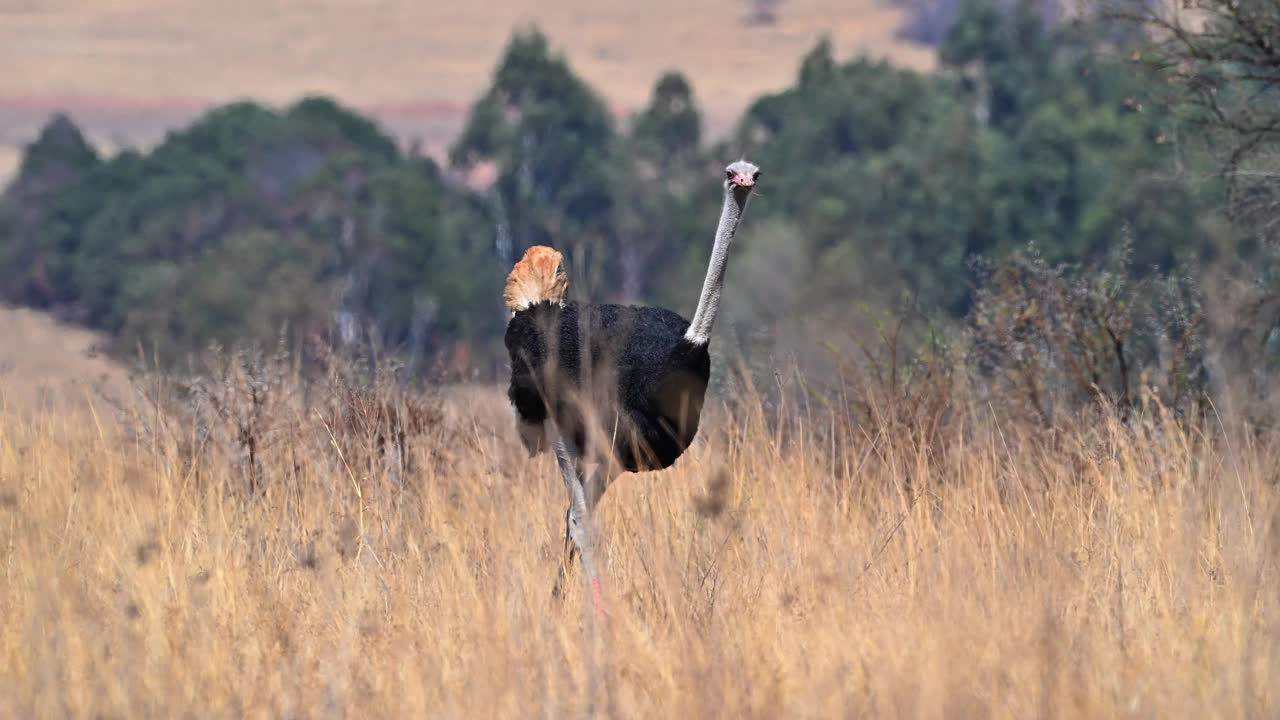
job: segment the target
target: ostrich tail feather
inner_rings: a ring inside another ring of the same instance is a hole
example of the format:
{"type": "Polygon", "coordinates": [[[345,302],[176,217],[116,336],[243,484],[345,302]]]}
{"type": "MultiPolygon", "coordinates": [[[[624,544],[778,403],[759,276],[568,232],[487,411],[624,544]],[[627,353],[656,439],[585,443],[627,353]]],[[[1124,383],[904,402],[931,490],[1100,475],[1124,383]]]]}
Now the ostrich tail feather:
{"type": "Polygon", "coordinates": [[[561,304],[565,301],[568,289],[568,278],[563,265],[563,258],[560,252],[545,246],[532,246],[508,275],[504,292],[504,301],[509,310],[514,313],[528,308],[532,305],[541,302],[561,304]]]}

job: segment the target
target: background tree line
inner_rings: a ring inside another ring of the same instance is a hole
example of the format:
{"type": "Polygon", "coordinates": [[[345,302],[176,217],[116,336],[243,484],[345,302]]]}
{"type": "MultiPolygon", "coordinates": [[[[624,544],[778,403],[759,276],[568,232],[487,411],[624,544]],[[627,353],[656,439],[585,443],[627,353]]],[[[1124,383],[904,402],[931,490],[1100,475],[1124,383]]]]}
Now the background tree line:
{"type": "MultiPolygon", "coordinates": [[[[940,68],[925,74],[862,58],[842,60],[822,41],[803,59],[793,86],[752,103],[728,139],[706,143],[694,88],[677,72],[658,78],[648,107],[620,124],[537,30],[514,35],[444,166],[399,146],[374,123],[326,98],[307,98],[280,112],[247,102],[219,107],[150,150],[101,158],[67,117],[55,117],[28,149],[17,177],[0,199],[0,300],[47,309],[109,334],[123,353],[141,344],[173,362],[213,341],[273,340],[283,331],[292,342],[372,340],[406,355],[420,369],[443,358],[486,375],[501,367],[501,284],[512,263],[531,244],[550,244],[569,252],[574,292],[602,301],[660,303],[690,314],[711,244],[724,162],[745,155],[765,167],[763,186],[732,263],[730,292],[723,329],[725,346],[766,362],[780,351],[821,354],[817,347],[859,334],[858,311],[900,307],[903,298],[932,322],[1005,334],[1000,343],[1019,343],[1016,318],[991,318],[995,297],[1012,313],[1085,312],[1097,298],[1045,300],[1049,276],[1069,278],[1072,265],[1109,268],[1110,277],[1168,287],[1169,307],[1147,309],[1195,330],[1197,314],[1187,279],[1219,261],[1265,255],[1262,237],[1221,211],[1233,187],[1210,153],[1194,152],[1181,140],[1192,121],[1216,110],[1173,101],[1183,65],[1147,63],[1155,46],[1147,36],[1100,13],[1068,22],[1032,0],[962,0],[941,4],[946,29],[934,31],[940,68]],[[1016,266],[1028,272],[1019,296],[1016,266]],[[488,172],[493,184],[468,183],[488,172]]],[[[1151,331],[1127,347],[1174,347],[1191,336],[1168,325],[1094,317],[1087,332],[1151,331]]],[[[1107,367],[1082,375],[1106,383],[1119,366],[1127,389],[1130,365],[1112,350],[1097,356],[1107,367]]],[[[1275,79],[1248,77],[1266,89],[1249,100],[1275,103],[1275,79]]],[[[1042,336],[1037,357],[1052,355],[1042,336]]]]}

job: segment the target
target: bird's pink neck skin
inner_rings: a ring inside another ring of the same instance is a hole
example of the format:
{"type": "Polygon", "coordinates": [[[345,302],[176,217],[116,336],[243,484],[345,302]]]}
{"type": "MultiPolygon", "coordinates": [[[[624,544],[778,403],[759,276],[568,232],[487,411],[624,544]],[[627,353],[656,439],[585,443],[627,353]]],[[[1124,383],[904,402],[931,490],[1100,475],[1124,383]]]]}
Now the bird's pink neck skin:
{"type": "Polygon", "coordinates": [[[707,344],[719,307],[729,249],[734,239],[739,223],[759,174],[758,168],[744,161],[739,161],[726,168],[725,194],[721,217],[716,231],[715,242],[699,302],[693,318],[684,337],[691,343],[699,346],[707,344]]]}

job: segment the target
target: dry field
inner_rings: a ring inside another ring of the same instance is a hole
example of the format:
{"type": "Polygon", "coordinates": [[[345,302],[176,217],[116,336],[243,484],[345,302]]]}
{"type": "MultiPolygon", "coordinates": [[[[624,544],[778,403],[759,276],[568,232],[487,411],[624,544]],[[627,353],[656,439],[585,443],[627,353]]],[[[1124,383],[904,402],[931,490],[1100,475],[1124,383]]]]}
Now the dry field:
{"type": "Polygon", "coordinates": [[[12,145],[10,146],[0,146],[0,183],[4,183],[7,179],[12,177],[16,174],[21,162],[21,148],[12,145]]]}
{"type": "Polygon", "coordinates": [[[787,0],[779,6],[779,21],[771,27],[741,23],[752,7],[748,0],[710,0],[693,4],[679,0],[495,0],[488,2],[397,0],[223,0],[213,3],[190,0],[0,0],[0,145],[28,142],[52,110],[64,109],[87,127],[94,140],[112,145],[149,144],[210,105],[250,96],[271,103],[289,103],[305,93],[324,92],[372,113],[403,138],[421,138],[428,151],[437,152],[455,135],[471,102],[484,90],[505,43],[516,28],[535,22],[621,115],[642,106],[660,72],[677,68],[690,75],[714,130],[724,129],[757,95],[792,83],[800,58],[825,32],[842,55],[864,52],[920,68],[931,65],[932,52],[894,40],[901,13],[875,0],[787,0]]]}
{"type": "Polygon", "coordinates": [[[610,612],[595,655],[585,655],[582,593],[557,606],[549,595],[560,553],[564,491],[549,459],[525,460],[515,444],[501,394],[492,388],[453,388],[440,402],[393,396],[334,405],[321,393],[309,408],[271,379],[256,429],[261,495],[247,497],[247,466],[230,433],[204,438],[146,406],[110,425],[105,407],[0,417],[0,718],[557,717],[584,712],[593,687],[596,712],[611,717],[1245,718],[1280,713],[1280,606],[1274,446],[1167,424],[1096,421],[1046,439],[977,411],[950,422],[928,443],[886,423],[854,423],[843,410],[790,395],[775,424],[749,396],[715,407],[698,446],[668,474],[624,476],[603,501],[604,589],[610,612]],[[404,466],[370,450],[368,430],[388,427],[390,406],[410,421],[404,466]]]}
{"type": "Polygon", "coordinates": [[[28,415],[40,409],[55,411],[87,407],[87,404],[105,397],[118,401],[127,399],[131,393],[126,370],[95,352],[103,339],[92,331],[60,323],[47,314],[27,309],[0,305],[0,412],[28,415]]]}

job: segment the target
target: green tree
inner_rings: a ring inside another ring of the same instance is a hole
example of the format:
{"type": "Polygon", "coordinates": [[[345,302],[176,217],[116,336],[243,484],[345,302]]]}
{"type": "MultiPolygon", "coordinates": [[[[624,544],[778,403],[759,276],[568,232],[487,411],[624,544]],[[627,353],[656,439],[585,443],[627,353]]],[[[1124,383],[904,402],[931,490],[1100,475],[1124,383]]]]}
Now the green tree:
{"type": "Polygon", "coordinates": [[[0,299],[40,307],[48,307],[56,303],[61,295],[56,274],[42,248],[49,243],[49,236],[65,233],[61,226],[68,222],[67,214],[78,215],[76,207],[65,207],[62,213],[51,212],[51,208],[59,203],[61,197],[79,183],[101,163],[98,156],[75,124],[65,115],[56,113],[44,127],[36,140],[26,148],[16,177],[0,200],[0,299]]]}
{"type": "Polygon", "coordinates": [[[634,117],[630,132],[622,145],[622,160],[614,164],[611,181],[618,201],[615,215],[621,264],[621,300],[658,303],[691,311],[697,292],[674,275],[692,258],[694,263],[704,263],[719,200],[718,189],[719,168],[707,162],[701,150],[701,114],[691,86],[681,74],[668,72],[656,82],[648,105],[634,117]]]}
{"type": "Polygon", "coordinates": [[[595,294],[615,285],[618,273],[614,219],[615,202],[611,183],[613,167],[621,162],[611,119],[599,97],[572,73],[564,59],[552,53],[546,37],[534,29],[513,36],[495,72],[491,87],[472,109],[461,136],[450,152],[451,164],[466,172],[485,162],[495,165],[499,174],[491,194],[500,228],[500,263],[507,268],[531,245],[551,245],[570,254],[574,291],[595,294]]]}
{"type": "Polygon", "coordinates": [[[1024,3],[1005,13],[991,0],[966,0],[941,50],[944,71],[927,76],[860,59],[838,64],[824,41],[804,60],[795,87],[752,104],[736,138],[767,170],[769,192],[757,212],[800,224],[799,234],[810,247],[812,295],[799,297],[800,308],[810,312],[877,292],[909,291],[923,303],[959,316],[967,312],[973,294],[969,258],[985,255],[998,257],[1034,241],[1052,261],[1091,259],[1102,255],[1127,225],[1132,231],[1135,268],[1169,268],[1209,251],[1214,238],[1193,187],[1173,176],[1171,152],[1161,144],[1168,117],[1143,105],[1146,78],[1102,51],[1113,35],[1104,27],[1047,28],[1032,3],[1024,3]]]}
{"type": "Polygon", "coordinates": [[[701,142],[702,118],[690,84],[682,74],[669,71],[658,79],[647,107],[634,120],[630,136],[634,143],[632,152],[665,170],[674,167],[686,166],[697,160],[701,142]]]}
{"type": "Polygon", "coordinates": [[[1177,111],[1187,130],[1179,135],[1182,142],[1216,160],[1218,173],[1229,182],[1233,192],[1231,209],[1248,230],[1273,241],[1280,236],[1280,174],[1275,169],[1280,156],[1280,40],[1280,5],[1270,0],[1195,0],[1188,9],[1137,0],[1111,0],[1106,7],[1108,17],[1118,16],[1130,27],[1146,32],[1154,41],[1146,42],[1134,56],[1165,81],[1159,99],[1177,111]]]}
{"type": "Polygon", "coordinates": [[[379,340],[422,354],[455,342],[481,343],[491,352],[500,322],[500,277],[492,261],[490,222],[475,197],[448,184],[432,161],[401,155],[394,141],[368,120],[325,98],[306,98],[281,113],[247,102],[216,109],[146,153],[124,152],[103,163],[80,149],[64,123],[56,123],[26,156],[24,176],[0,213],[1,249],[15,262],[10,272],[28,281],[18,301],[56,305],[68,316],[115,335],[126,349],[136,342],[155,343],[166,358],[174,359],[213,340],[249,339],[271,341],[284,326],[300,335],[326,334],[339,325],[377,331],[379,340]],[[32,200],[31,232],[14,241],[14,198],[32,200]],[[59,171],[70,161],[76,172],[59,171]],[[59,192],[32,190],[47,186],[59,192]]]}

